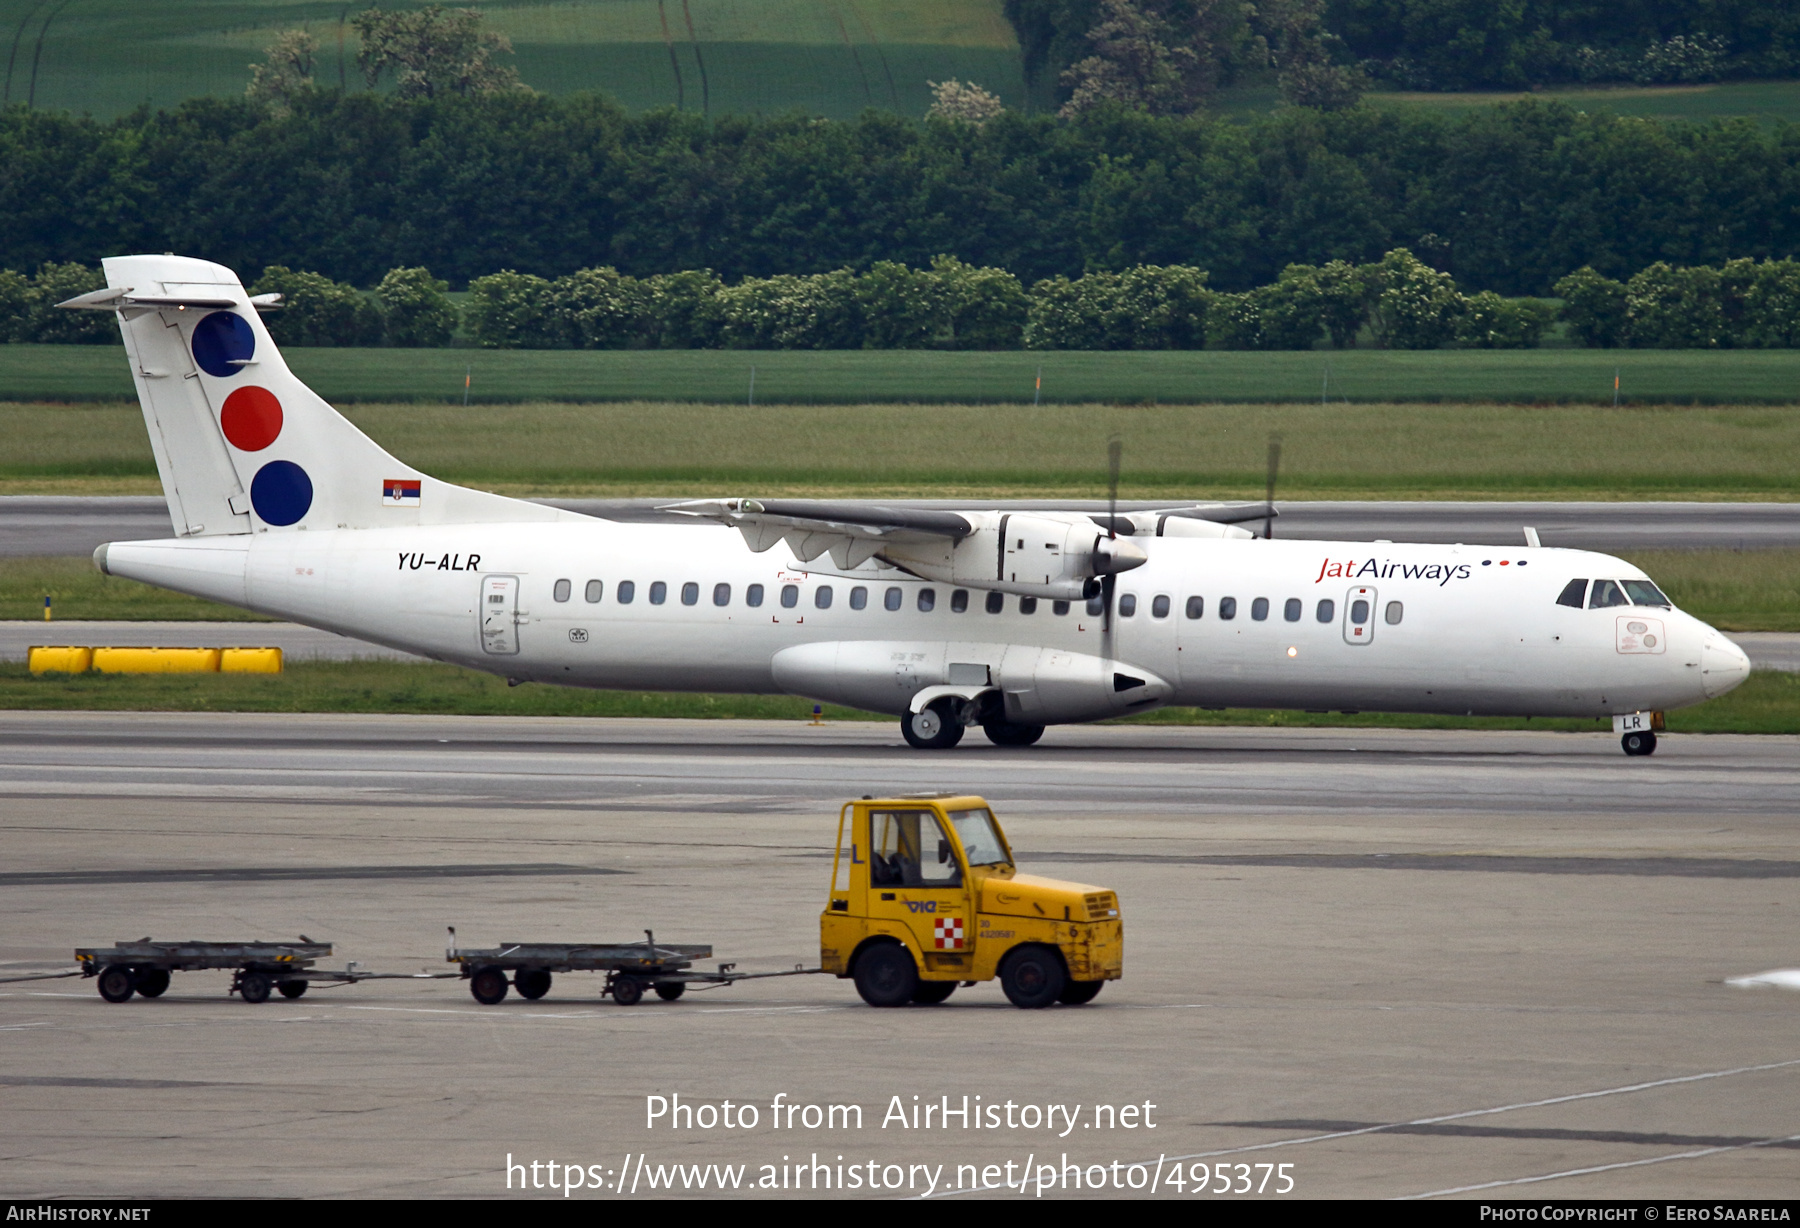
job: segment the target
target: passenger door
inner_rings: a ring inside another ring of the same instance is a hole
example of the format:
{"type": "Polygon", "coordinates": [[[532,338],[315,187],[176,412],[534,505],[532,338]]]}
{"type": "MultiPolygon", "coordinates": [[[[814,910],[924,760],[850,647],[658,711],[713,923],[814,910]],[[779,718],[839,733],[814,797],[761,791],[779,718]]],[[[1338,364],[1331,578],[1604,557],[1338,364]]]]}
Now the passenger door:
{"type": "Polygon", "coordinates": [[[516,655],[519,651],[517,628],[518,622],[518,597],[520,582],[517,576],[492,575],[482,578],[480,604],[481,641],[484,652],[493,655],[516,655]]]}
{"type": "Polygon", "coordinates": [[[957,846],[931,810],[875,810],[869,814],[869,917],[903,923],[926,958],[920,971],[928,975],[969,968],[975,936],[966,875],[957,846]]]}

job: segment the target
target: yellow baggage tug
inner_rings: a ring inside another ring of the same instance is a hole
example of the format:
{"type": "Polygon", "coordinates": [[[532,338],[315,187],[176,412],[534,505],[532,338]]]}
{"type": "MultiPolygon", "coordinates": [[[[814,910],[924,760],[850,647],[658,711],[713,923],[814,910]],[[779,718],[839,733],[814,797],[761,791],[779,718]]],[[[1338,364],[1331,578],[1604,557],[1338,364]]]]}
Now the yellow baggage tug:
{"type": "Polygon", "coordinates": [[[956,988],[999,977],[1008,999],[1022,1009],[1090,1002],[1106,982],[1122,976],[1122,922],[1116,894],[1108,889],[1017,873],[1010,845],[985,800],[974,796],[929,795],[848,802],[841,811],[830,898],[821,918],[822,971],[854,979],[859,994],[872,1006],[942,1003],[956,988]]]}

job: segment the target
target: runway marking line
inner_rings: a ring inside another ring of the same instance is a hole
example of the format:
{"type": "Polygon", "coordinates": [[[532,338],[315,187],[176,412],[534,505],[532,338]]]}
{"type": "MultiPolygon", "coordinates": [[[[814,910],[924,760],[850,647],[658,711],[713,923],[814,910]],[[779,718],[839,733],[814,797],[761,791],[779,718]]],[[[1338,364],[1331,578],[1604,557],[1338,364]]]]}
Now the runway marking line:
{"type": "Polygon", "coordinates": [[[1800,1134],[1759,1140],[1745,1143],[1698,1149],[1651,1158],[1614,1163],[1533,1176],[1500,1180],[1415,1194],[1401,1196],[1396,1200],[1418,1200],[1498,1188],[1521,1185],[1686,1159],[1701,1158],[1726,1152],[1766,1147],[1800,1140],[1800,1134]]]}
{"type": "MultiPolygon", "coordinates": [[[[1800,1066],[1800,1058],[1695,1074],[1462,1112],[1250,1145],[1164,1158],[1168,1164],[1349,1138],[1416,1126],[1431,1125],[1518,1110],[1543,1107],[1734,1076],[1800,1066]]],[[[1517,1180],[1517,1184],[1615,1167],[1627,1167],[1751,1147],[1767,1146],[1792,1139],[1773,1138],[1749,1143],[1676,1154],[1647,1161],[1638,1161],[1517,1180]]],[[[984,1186],[924,1195],[920,1199],[954,1197],[963,1194],[1008,1188],[1001,1186],[984,1186]]],[[[1410,1197],[1420,1198],[1462,1191],[1439,1191],[1410,1197]]],[[[1489,1188],[1489,1185],[1463,1187],[1467,1190],[1489,1188]]],[[[1493,1185],[1514,1184],[1503,1180],[1493,1185]]]]}

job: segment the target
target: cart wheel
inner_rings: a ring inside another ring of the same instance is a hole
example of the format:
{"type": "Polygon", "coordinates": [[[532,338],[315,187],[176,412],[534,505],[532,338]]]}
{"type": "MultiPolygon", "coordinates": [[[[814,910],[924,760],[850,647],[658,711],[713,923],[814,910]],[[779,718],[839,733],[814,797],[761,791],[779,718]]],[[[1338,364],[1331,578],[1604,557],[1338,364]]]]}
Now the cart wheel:
{"type": "Polygon", "coordinates": [[[238,990],[243,1001],[252,1004],[261,1004],[269,998],[272,987],[271,978],[265,974],[257,972],[250,972],[242,975],[239,981],[238,990]]]}
{"type": "Polygon", "coordinates": [[[655,984],[654,989],[655,994],[662,1000],[672,1002],[681,998],[685,992],[686,982],[660,982],[655,984]]]}
{"type": "Polygon", "coordinates": [[[1105,982],[1101,980],[1084,981],[1069,979],[1057,1000],[1061,1003],[1068,1005],[1081,1005],[1092,1001],[1101,990],[1105,982]]]}
{"type": "Polygon", "coordinates": [[[909,952],[896,942],[885,942],[866,948],[856,959],[853,971],[854,982],[860,996],[871,1006],[886,1007],[903,1005],[911,1001],[919,983],[916,966],[909,952]]]}
{"type": "Polygon", "coordinates": [[[957,981],[927,981],[921,980],[911,997],[914,1004],[933,1005],[941,1003],[948,999],[957,987],[957,981]]]}
{"type": "Polygon", "coordinates": [[[286,999],[298,999],[306,993],[308,988],[308,982],[303,980],[281,982],[277,987],[279,993],[286,999]]]}
{"type": "Polygon", "coordinates": [[[485,1005],[499,1004],[506,996],[508,991],[508,982],[503,970],[492,967],[485,967],[476,971],[471,978],[470,985],[471,993],[477,1001],[485,1005]]]}
{"type": "Polygon", "coordinates": [[[171,980],[170,972],[165,969],[150,968],[139,971],[135,979],[135,989],[138,994],[147,998],[158,998],[169,988],[171,980]]]}
{"type": "Polygon", "coordinates": [[[634,1005],[640,1001],[644,990],[644,983],[636,978],[628,976],[619,976],[614,979],[610,992],[616,1003],[622,1006],[634,1005]]]}
{"type": "Polygon", "coordinates": [[[552,974],[546,969],[523,969],[516,972],[513,981],[514,987],[521,996],[531,1000],[542,999],[549,991],[552,984],[552,974]]]}
{"type": "Polygon", "coordinates": [[[135,979],[127,966],[111,965],[102,970],[98,979],[98,989],[104,1000],[113,1003],[122,1003],[130,999],[135,991],[135,979]]]}
{"type": "Polygon", "coordinates": [[[1059,954],[1050,948],[1034,945],[1026,945],[1012,949],[1001,963],[1000,972],[1003,991],[1015,1006],[1025,1009],[1043,1008],[1058,1000],[1064,989],[1067,977],[1059,954]]]}

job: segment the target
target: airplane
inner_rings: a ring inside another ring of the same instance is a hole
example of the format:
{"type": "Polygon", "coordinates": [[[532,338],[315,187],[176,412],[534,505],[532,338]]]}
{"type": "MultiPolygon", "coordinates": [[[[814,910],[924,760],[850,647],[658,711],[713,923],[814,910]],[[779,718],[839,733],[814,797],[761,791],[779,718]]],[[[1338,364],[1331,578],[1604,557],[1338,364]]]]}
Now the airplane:
{"type": "Polygon", "coordinates": [[[1642,570],[1606,554],[1560,548],[1275,540],[1239,523],[1274,512],[1220,504],[1128,512],[956,510],[727,497],[671,504],[661,524],[588,516],[439,481],[391,456],[290,373],[260,318],[279,296],[250,296],[231,269],[191,257],[139,255],[105,259],[106,287],[60,305],[116,313],[171,515],[172,538],[105,543],[94,554],[101,571],[525,682],[636,690],[783,693],[895,716],[910,746],[948,750],[975,724],[998,746],[1031,746],[1049,726],[1119,717],[1168,705],[1611,719],[1628,756],[1652,754],[1663,711],[1725,694],[1749,675],[1748,657],[1718,631],[1675,607],[1642,570]]]}

